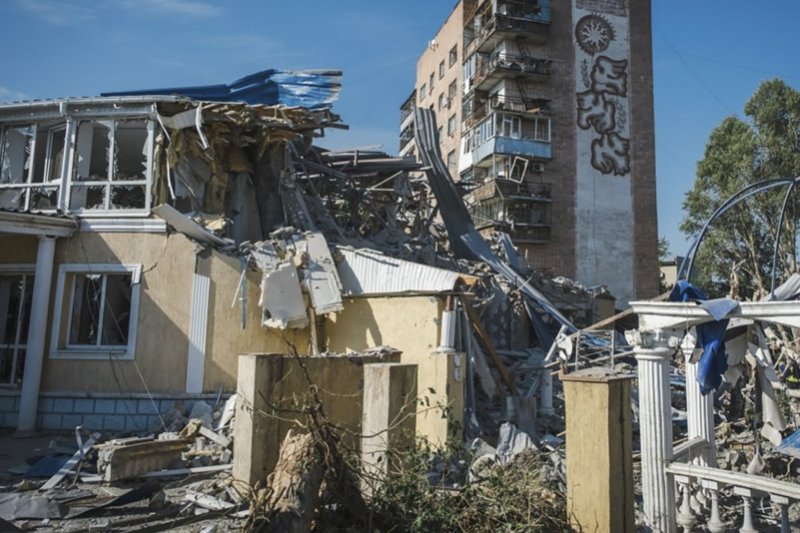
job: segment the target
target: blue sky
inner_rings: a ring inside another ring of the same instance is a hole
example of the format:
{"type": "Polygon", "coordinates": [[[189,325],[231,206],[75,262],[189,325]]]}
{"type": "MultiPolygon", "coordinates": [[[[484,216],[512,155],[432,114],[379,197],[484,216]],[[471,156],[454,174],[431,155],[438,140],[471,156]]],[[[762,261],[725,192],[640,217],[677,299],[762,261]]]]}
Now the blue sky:
{"type": "MultiPolygon", "coordinates": [[[[343,93],[335,109],[351,127],[351,132],[334,132],[320,144],[336,148],[380,144],[391,153],[397,152],[398,108],[413,87],[416,59],[452,9],[455,0],[406,0],[399,2],[352,0],[329,1],[215,0],[0,0],[0,45],[4,50],[0,82],[0,101],[67,96],[95,95],[107,91],[229,82],[245,74],[268,68],[338,68],[345,72],[343,93]]],[[[701,158],[709,133],[726,115],[742,114],[743,105],[762,80],[777,76],[800,88],[800,63],[792,56],[796,46],[796,21],[800,19],[800,3],[795,0],[772,0],[763,8],[751,0],[653,0],[653,29],[659,233],[670,240],[673,254],[683,254],[688,246],[679,229],[683,196],[693,183],[696,161],[701,158]]]]}

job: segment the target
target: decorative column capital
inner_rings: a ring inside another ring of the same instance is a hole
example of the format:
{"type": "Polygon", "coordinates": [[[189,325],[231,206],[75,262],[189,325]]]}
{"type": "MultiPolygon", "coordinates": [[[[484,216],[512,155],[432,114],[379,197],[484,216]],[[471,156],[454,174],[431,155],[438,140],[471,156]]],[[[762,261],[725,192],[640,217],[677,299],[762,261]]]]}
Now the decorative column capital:
{"type": "Polygon", "coordinates": [[[626,332],[626,338],[630,344],[634,346],[635,352],[636,359],[668,359],[679,349],[682,340],[684,336],[682,331],[674,329],[656,329],[652,330],[646,329],[644,330],[630,330],[626,332]]]}

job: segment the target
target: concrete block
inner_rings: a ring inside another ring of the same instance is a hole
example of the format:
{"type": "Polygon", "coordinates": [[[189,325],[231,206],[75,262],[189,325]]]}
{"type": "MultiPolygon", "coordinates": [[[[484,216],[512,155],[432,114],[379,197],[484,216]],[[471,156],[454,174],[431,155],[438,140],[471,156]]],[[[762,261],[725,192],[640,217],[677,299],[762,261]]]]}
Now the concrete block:
{"type": "Polygon", "coordinates": [[[54,398],[53,407],[53,411],[57,413],[72,413],[74,409],[73,400],[72,398],[54,398]]]}
{"type": "Polygon", "coordinates": [[[73,428],[79,425],[83,425],[83,414],[78,414],[74,413],[68,414],[66,413],[62,415],[62,426],[66,428],[73,428]]]}
{"type": "Polygon", "coordinates": [[[634,528],[631,390],[631,377],[602,374],[603,370],[595,367],[562,376],[565,398],[566,423],[567,503],[570,520],[575,530],[605,532],[633,532],[634,528]]]}
{"type": "Polygon", "coordinates": [[[42,419],[40,427],[44,429],[62,429],[62,414],[47,413],[42,415],[42,419]]]}
{"type": "Polygon", "coordinates": [[[159,440],[123,445],[105,444],[98,446],[98,471],[106,482],[111,482],[134,478],[143,473],[168,468],[175,462],[180,461],[182,452],[188,449],[188,443],[183,440],[176,440],[160,441],[159,440]]]}
{"type": "Polygon", "coordinates": [[[53,398],[39,398],[38,407],[38,413],[53,413],[53,398]]]}
{"type": "Polygon", "coordinates": [[[9,412],[13,412],[15,409],[15,397],[9,396],[2,396],[0,399],[0,413],[9,412]]]}
{"type": "Polygon", "coordinates": [[[103,431],[121,431],[125,430],[125,419],[124,415],[103,415],[103,431]]]}
{"type": "Polygon", "coordinates": [[[392,459],[397,453],[412,449],[415,443],[417,384],[417,365],[388,363],[364,365],[364,398],[362,420],[361,458],[364,469],[368,474],[362,481],[362,489],[366,495],[371,495],[376,480],[385,479],[394,469],[392,459]]]}
{"type": "Polygon", "coordinates": [[[84,427],[94,431],[98,431],[103,429],[103,416],[95,414],[86,414],[83,418],[83,423],[84,427]]]}
{"type": "MultiPolygon", "coordinates": [[[[275,468],[281,443],[289,429],[295,427],[294,421],[303,417],[295,412],[306,403],[309,385],[295,358],[280,354],[240,354],[237,384],[236,421],[234,427],[234,477],[251,485],[265,478],[275,468]],[[278,416],[253,415],[254,411],[273,413],[278,416]]],[[[360,446],[361,425],[363,398],[363,368],[365,364],[385,362],[376,356],[353,357],[302,357],[313,384],[317,386],[328,417],[335,424],[348,430],[343,436],[343,447],[357,450],[360,446]]]]}
{"type": "Polygon", "coordinates": [[[88,414],[94,414],[94,399],[75,399],[73,408],[75,413],[88,414]]]}
{"type": "Polygon", "coordinates": [[[116,401],[116,407],[115,411],[117,414],[130,415],[137,413],[137,401],[130,399],[120,399],[116,401]]]}
{"type": "Polygon", "coordinates": [[[116,407],[116,401],[112,399],[96,399],[95,401],[94,414],[111,414],[115,413],[116,407]]]}

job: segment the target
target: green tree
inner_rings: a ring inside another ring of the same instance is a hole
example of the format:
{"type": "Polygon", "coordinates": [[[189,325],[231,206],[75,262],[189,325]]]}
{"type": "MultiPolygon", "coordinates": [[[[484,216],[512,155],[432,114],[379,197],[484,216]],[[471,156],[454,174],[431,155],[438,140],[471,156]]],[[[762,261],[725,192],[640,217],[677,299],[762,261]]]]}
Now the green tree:
{"type": "Polygon", "coordinates": [[[658,240],[658,253],[659,261],[667,261],[671,259],[670,252],[670,246],[669,242],[667,238],[662,236],[658,240]]]}
{"type": "MultiPolygon", "coordinates": [[[[744,107],[745,119],[729,116],[711,133],[706,145],[704,156],[697,164],[697,176],[693,187],[686,195],[683,206],[685,213],[680,229],[692,238],[696,237],[705,222],[724,201],[745,186],[767,179],[798,177],[800,171],[800,93],[780,80],[764,81],[744,107]]],[[[780,188],[757,195],[733,208],[716,221],[706,236],[697,255],[692,281],[714,295],[729,293],[742,298],[758,298],[769,292],[773,249],[780,211],[786,189],[780,188]]],[[[797,268],[795,240],[797,220],[796,202],[792,202],[787,212],[781,242],[777,275],[779,283],[797,268]]],[[[800,199],[800,190],[793,196],[800,199]]]]}

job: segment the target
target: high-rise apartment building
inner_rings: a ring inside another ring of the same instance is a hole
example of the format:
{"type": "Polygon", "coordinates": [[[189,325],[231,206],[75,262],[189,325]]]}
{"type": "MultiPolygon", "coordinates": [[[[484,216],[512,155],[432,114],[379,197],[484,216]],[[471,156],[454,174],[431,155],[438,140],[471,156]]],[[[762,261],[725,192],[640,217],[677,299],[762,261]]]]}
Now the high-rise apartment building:
{"type": "Polygon", "coordinates": [[[499,230],[509,233],[532,267],[573,278],[587,286],[608,285],[621,307],[631,299],[653,297],[658,291],[658,274],[650,0],[461,0],[418,60],[416,87],[401,109],[401,155],[415,155],[412,112],[415,106],[431,107],[437,115],[441,152],[454,178],[468,191],[464,198],[478,227],[483,233],[499,230]]]}

